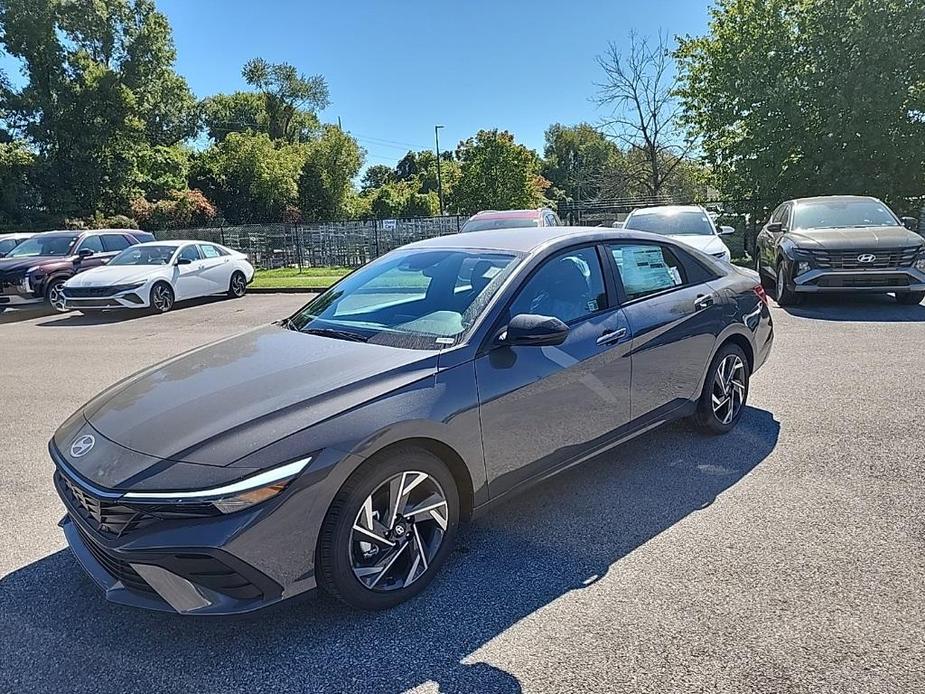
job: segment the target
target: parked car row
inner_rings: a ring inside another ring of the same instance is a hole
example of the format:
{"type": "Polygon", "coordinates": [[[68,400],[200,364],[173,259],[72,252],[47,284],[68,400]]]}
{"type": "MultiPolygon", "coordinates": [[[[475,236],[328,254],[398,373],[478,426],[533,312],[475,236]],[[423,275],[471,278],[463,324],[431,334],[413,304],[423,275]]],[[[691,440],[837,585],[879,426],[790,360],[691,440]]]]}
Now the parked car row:
{"type": "Polygon", "coordinates": [[[214,243],[198,241],[155,241],[152,234],[136,230],[105,229],[88,231],[55,231],[33,234],[10,249],[0,261],[0,309],[27,307],[44,303],[56,311],[65,312],[76,309],[84,312],[115,309],[148,309],[162,313],[170,310],[176,301],[221,294],[237,297],[243,296],[255,272],[246,255],[214,243]]]}
{"type": "MultiPolygon", "coordinates": [[[[786,201],[776,208],[756,238],[755,266],[767,291],[773,291],[780,305],[785,306],[798,303],[805,295],[846,293],[893,294],[899,304],[918,305],[925,297],[925,240],[918,232],[918,220],[913,217],[899,217],[882,201],[868,196],[820,196],[786,201]]],[[[730,251],[718,236],[735,233],[731,227],[717,227],[709,213],[700,206],[659,206],[633,210],[625,221],[613,224],[616,228],[654,232],[681,241],[721,259],[730,260],[730,251]]]]}

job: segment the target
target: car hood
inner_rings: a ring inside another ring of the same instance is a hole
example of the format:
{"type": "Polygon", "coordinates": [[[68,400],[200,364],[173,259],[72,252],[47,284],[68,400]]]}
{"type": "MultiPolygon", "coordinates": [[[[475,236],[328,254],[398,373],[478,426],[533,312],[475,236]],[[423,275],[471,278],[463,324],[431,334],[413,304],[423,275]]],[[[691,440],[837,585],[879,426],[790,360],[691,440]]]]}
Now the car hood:
{"type": "Polygon", "coordinates": [[[717,235],[700,235],[682,234],[680,235],[669,235],[669,238],[690,246],[708,254],[715,254],[727,251],[727,249],[723,241],[717,235]]]}
{"type": "Polygon", "coordinates": [[[346,341],[292,331],[273,324],[194,350],[147,369],[115,385],[85,405],[78,418],[62,426],[54,441],[70,465],[90,480],[106,485],[95,471],[92,454],[73,460],[66,453],[84,424],[110,442],[147,457],[161,466],[165,460],[212,466],[226,466],[282,438],[395,389],[436,373],[437,352],[346,341]]]}
{"type": "Polygon", "coordinates": [[[89,269],[76,275],[67,281],[66,287],[83,287],[106,286],[146,281],[156,274],[162,274],[164,266],[143,266],[121,265],[119,266],[107,266],[89,269]]]}
{"type": "Polygon", "coordinates": [[[50,262],[59,263],[63,261],[67,261],[67,257],[63,256],[29,256],[31,257],[13,258],[4,258],[0,259],[0,278],[21,277],[32,267],[50,262]]]}
{"type": "Polygon", "coordinates": [[[786,235],[800,248],[835,250],[883,250],[921,245],[925,242],[921,236],[903,227],[897,226],[887,226],[883,227],[859,227],[795,230],[786,235]]]}

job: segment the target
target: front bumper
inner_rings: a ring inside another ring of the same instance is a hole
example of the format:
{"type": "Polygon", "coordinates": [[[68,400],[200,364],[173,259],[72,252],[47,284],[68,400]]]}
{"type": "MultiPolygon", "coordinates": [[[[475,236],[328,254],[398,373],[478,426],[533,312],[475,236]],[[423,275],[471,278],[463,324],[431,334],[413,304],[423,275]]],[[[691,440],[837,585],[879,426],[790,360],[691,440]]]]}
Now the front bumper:
{"type": "Polygon", "coordinates": [[[315,546],[320,526],[317,494],[310,484],[298,484],[299,478],[276,498],[236,513],[182,519],[137,517],[127,514],[118,492],[98,488],[77,476],[53,449],[56,466],[54,484],[68,512],[59,524],[77,561],[112,602],[149,609],[193,615],[228,615],[254,611],[315,588],[314,566],[315,546]]]}
{"type": "Polygon", "coordinates": [[[793,279],[793,291],[800,293],[854,293],[858,292],[877,293],[910,292],[925,291],[925,273],[912,267],[884,270],[845,270],[811,269],[793,279]]]}
{"type": "Polygon", "coordinates": [[[86,309],[116,309],[120,308],[135,309],[147,308],[149,304],[148,298],[150,294],[146,287],[120,292],[106,296],[95,297],[75,296],[65,287],[63,291],[63,296],[66,308],[75,310],[86,309]]]}

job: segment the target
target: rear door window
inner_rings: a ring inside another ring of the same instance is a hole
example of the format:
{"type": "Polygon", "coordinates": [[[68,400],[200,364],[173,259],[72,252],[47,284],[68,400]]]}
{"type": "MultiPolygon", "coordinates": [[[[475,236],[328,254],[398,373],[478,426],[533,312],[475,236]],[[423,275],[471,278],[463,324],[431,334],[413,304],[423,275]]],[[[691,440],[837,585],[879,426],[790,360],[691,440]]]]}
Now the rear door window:
{"type": "Polygon", "coordinates": [[[644,244],[622,243],[607,245],[615,261],[623,286],[627,301],[631,301],[688,284],[685,267],[670,249],[660,244],[644,244]]]}
{"type": "Polygon", "coordinates": [[[133,244],[131,244],[122,234],[106,234],[101,237],[103,250],[106,252],[115,252],[123,250],[133,244]]]}

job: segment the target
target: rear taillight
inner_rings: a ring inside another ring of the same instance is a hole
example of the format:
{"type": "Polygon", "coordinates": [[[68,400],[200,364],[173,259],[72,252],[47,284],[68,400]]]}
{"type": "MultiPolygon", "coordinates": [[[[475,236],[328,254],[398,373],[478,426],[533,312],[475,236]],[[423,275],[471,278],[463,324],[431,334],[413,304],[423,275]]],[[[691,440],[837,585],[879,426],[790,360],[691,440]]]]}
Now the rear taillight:
{"type": "Polygon", "coordinates": [[[768,297],[766,292],[764,288],[760,283],[753,288],[754,292],[762,302],[766,305],[768,304],[768,297]]]}

